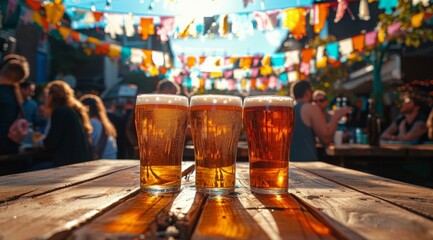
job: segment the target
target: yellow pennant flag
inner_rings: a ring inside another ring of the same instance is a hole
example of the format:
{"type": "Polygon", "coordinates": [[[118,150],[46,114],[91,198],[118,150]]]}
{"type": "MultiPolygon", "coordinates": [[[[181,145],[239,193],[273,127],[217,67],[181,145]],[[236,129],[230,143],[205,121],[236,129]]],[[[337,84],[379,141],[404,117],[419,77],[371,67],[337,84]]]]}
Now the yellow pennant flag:
{"type": "Polygon", "coordinates": [[[417,28],[419,28],[422,24],[423,19],[424,17],[424,13],[420,13],[413,15],[411,18],[411,23],[412,27],[417,28]]]}

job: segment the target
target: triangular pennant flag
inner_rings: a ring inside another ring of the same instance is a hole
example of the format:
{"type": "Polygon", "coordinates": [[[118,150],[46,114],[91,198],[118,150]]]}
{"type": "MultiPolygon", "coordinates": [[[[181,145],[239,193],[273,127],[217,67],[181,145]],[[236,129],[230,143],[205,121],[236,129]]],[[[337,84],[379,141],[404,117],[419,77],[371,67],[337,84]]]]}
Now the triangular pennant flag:
{"type": "Polygon", "coordinates": [[[340,58],[337,57],[339,56],[338,51],[338,43],[334,42],[335,43],[330,43],[326,44],[326,48],[327,54],[329,58],[329,60],[333,60],[336,61],[340,58]]]}
{"type": "Polygon", "coordinates": [[[343,62],[347,60],[348,56],[353,52],[353,45],[351,37],[346,39],[342,39],[344,40],[339,41],[339,49],[341,56],[343,62]]]}
{"type": "Polygon", "coordinates": [[[282,26],[290,30],[291,35],[293,35],[295,39],[300,39],[306,35],[306,9],[304,8],[292,8],[290,9],[285,9],[285,10],[281,12],[283,13],[282,20],[282,26]]]}
{"type": "Polygon", "coordinates": [[[149,35],[151,35],[155,34],[154,24],[153,22],[153,18],[140,18],[140,29],[139,33],[141,34],[143,40],[147,40],[149,35]]]}
{"type": "Polygon", "coordinates": [[[314,25],[314,31],[317,35],[322,30],[325,25],[329,12],[329,4],[315,4],[314,7],[314,21],[313,19],[314,25]]]}
{"type": "Polygon", "coordinates": [[[353,47],[354,50],[360,53],[362,53],[364,51],[365,35],[362,34],[357,36],[352,37],[353,47]]]}
{"type": "Polygon", "coordinates": [[[285,67],[292,67],[294,65],[299,64],[300,60],[299,53],[301,53],[297,50],[295,50],[291,51],[285,52],[285,56],[286,60],[285,63],[285,67]]]}
{"type": "Polygon", "coordinates": [[[303,49],[301,53],[301,64],[302,62],[306,63],[309,63],[313,57],[313,49],[311,48],[307,49],[303,49]]]}
{"type": "Polygon", "coordinates": [[[377,33],[376,31],[372,31],[365,34],[365,45],[368,47],[374,47],[376,43],[377,39],[377,33]]]}

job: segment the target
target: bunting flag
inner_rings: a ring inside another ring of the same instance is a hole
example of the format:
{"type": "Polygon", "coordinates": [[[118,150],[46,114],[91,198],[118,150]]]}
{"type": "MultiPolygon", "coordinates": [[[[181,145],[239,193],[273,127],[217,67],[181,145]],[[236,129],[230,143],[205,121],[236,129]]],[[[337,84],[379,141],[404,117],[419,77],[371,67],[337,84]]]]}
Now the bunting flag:
{"type": "Polygon", "coordinates": [[[364,51],[365,41],[365,35],[363,34],[360,35],[352,37],[353,47],[354,50],[360,53],[362,53],[364,51]]]}
{"type": "Polygon", "coordinates": [[[391,10],[396,7],[397,7],[398,3],[398,0],[379,0],[379,9],[384,9],[386,14],[392,14],[393,11],[391,10]]]}
{"type": "Polygon", "coordinates": [[[63,5],[61,0],[54,0],[54,2],[48,2],[45,6],[45,8],[46,18],[48,22],[54,25],[58,25],[57,24],[63,17],[65,10],[65,6],[63,5]]]}
{"type": "Polygon", "coordinates": [[[348,5],[347,0],[338,0],[338,4],[336,14],[334,21],[336,23],[340,21],[343,17],[345,12],[348,7],[348,5]]]}
{"type": "Polygon", "coordinates": [[[157,34],[160,38],[162,42],[167,42],[169,38],[167,37],[172,34],[173,34],[174,31],[175,19],[174,17],[160,17],[160,25],[158,29],[157,30],[157,34]]]}
{"type": "Polygon", "coordinates": [[[411,17],[411,26],[415,28],[419,28],[422,24],[422,22],[424,18],[424,13],[422,12],[417,14],[416,14],[411,17]]]}
{"type": "Polygon", "coordinates": [[[229,29],[228,16],[227,14],[220,16],[220,20],[219,29],[218,31],[220,36],[224,36],[228,33],[229,29]]]}
{"type": "Polygon", "coordinates": [[[358,15],[360,19],[366,21],[370,20],[370,16],[368,3],[367,0],[360,0],[359,9],[359,13],[358,15]]]}
{"type": "Polygon", "coordinates": [[[281,12],[283,13],[282,18],[282,27],[289,29],[291,34],[292,34],[295,39],[300,39],[306,35],[306,18],[305,20],[306,13],[306,9],[304,8],[294,8],[290,9],[287,9],[281,12]]]}
{"type": "Polygon", "coordinates": [[[377,33],[376,31],[372,31],[365,34],[365,45],[366,47],[370,47],[370,48],[375,46],[376,45],[377,37],[377,33]]]}
{"type": "Polygon", "coordinates": [[[325,55],[325,47],[323,46],[319,46],[316,51],[316,68],[325,68],[326,66],[327,61],[327,57],[325,55]]]}
{"type": "Polygon", "coordinates": [[[125,33],[127,37],[131,37],[135,35],[134,20],[134,16],[131,12],[130,14],[126,15],[124,19],[124,23],[125,33]]]}
{"type": "Polygon", "coordinates": [[[314,31],[317,35],[323,29],[327,19],[329,12],[329,4],[315,4],[314,7],[314,14],[313,21],[314,31]]]}
{"type": "Polygon", "coordinates": [[[285,53],[286,60],[285,65],[285,66],[289,68],[297,64],[299,64],[300,60],[299,59],[299,53],[301,53],[297,50],[292,50],[294,51],[289,51],[285,53]]]}
{"type": "Polygon", "coordinates": [[[347,60],[349,56],[353,51],[353,46],[352,39],[350,38],[346,38],[348,39],[341,40],[339,43],[340,56],[340,60],[343,62],[347,61],[347,60]]]}
{"type": "Polygon", "coordinates": [[[122,15],[114,14],[109,14],[109,17],[107,17],[107,24],[105,27],[104,31],[109,34],[112,39],[116,39],[116,35],[121,35],[123,34],[123,30],[122,26],[123,20],[122,15]]]}
{"type": "Polygon", "coordinates": [[[153,18],[140,18],[140,28],[139,33],[140,33],[143,40],[147,40],[149,35],[151,35],[155,34],[154,24],[153,22],[153,18]]]}

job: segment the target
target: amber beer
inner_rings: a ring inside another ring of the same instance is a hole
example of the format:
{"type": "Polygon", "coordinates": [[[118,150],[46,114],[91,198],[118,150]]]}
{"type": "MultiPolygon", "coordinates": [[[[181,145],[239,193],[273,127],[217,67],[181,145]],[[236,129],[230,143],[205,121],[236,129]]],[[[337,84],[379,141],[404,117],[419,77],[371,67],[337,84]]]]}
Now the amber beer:
{"type": "Polygon", "coordinates": [[[292,98],[281,96],[256,96],[254,97],[248,97],[244,99],[243,120],[247,138],[250,164],[250,187],[253,192],[269,194],[280,194],[288,191],[288,168],[291,143],[294,125],[294,103],[292,98]]]}
{"type": "Polygon", "coordinates": [[[240,97],[219,95],[200,95],[191,97],[190,117],[192,137],[193,137],[196,166],[196,187],[197,191],[211,194],[226,194],[234,191],[235,183],[235,167],[238,142],[242,124],[242,100],[240,97]]]}
{"type": "Polygon", "coordinates": [[[180,190],[181,182],[181,165],[185,140],[188,116],[188,98],[184,96],[157,94],[142,94],[137,97],[135,113],[135,120],[140,158],[140,170],[141,190],[148,192],[171,192],[180,190]]]}

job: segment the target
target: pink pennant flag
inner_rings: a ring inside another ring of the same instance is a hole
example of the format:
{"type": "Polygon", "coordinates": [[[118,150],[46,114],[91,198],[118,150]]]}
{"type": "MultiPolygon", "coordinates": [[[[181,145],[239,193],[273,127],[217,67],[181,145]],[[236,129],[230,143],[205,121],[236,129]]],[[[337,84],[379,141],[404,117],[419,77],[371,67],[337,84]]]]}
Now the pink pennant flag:
{"type": "Polygon", "coordinates": [[[175,19],[174,17],[160,17],[160,26],[157,30],[157,35],[160,36],[161,41],[163,42],[167,42],[168,40],[168,36],[173,34],[174,31],[175,19]]]}
{"type": "Polygon", "coordinates": [[[401,23],[399,22],[397,22],[393,24],[388,27],[387,31],[388,35],[395,36],[399,34],[400,32],[401,23]]]}
{"type": "Polygon", "coordinates": [[[377,33],[376,31],[373,31],[366,33],[365,38],[365,44],[367,47],[371,47],[375,45],[377,40],[377,33]]]}
{"type": "Polygon", "coordinates": [[[204,79],[208,79],[210,75],[210,73],[208,72],[202,72],[202,76],[204,79]]]}
{"type": "Polygon", "coordinates": [[[251,71],[251,77],[257,77],[259,73],[259,68],[252,68],[251,71]]]}

